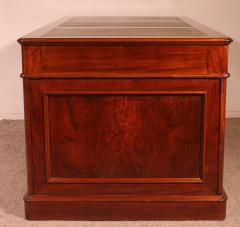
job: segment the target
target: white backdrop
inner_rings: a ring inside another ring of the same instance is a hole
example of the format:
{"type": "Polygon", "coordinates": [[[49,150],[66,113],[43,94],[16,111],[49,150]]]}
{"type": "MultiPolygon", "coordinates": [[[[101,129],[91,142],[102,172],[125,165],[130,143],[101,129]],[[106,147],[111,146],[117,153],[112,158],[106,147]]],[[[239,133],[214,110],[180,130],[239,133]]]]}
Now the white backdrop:
{"type": "Polygon", "coordinates": [[[66,16],[170,16],[188,16],[213,28],[231,37],[235,40],[232,44],[230,50],[229,70],[232,77],[228,80],[227,99],[227,117],[240,117],[240,0],[203,0],[199,1],[195,0],[0,0],[0,119],[19,119],[23,118],[22,80],[18,77],[21,72],[21,57],[20,46],[16,41],[19,37],[61,17],[66,16]]]}

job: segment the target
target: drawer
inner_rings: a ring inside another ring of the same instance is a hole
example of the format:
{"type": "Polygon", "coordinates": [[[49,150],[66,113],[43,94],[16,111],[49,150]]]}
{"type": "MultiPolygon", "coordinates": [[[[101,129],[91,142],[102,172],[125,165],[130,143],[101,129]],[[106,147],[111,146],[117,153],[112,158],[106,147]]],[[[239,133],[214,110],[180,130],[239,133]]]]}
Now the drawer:
{"type": "Polygon", "coordinates": [[[143,46],[135,45],[93,45],[89,46],[38,46],[34,47],[25,45],[24,50],[26,60],[24,66],[24,75],[30,75],[60,77],[73,76],[79,76],[96,77],[100,75],[104,75],[104,77],[120,76],[121,77],[130,77],[135,75],[139,76],[143,75],[156,77],[160,76],[189,75],[206,75],[208,72],[208,47],[204,46],[167,46],[147,45],[143,46]]]}

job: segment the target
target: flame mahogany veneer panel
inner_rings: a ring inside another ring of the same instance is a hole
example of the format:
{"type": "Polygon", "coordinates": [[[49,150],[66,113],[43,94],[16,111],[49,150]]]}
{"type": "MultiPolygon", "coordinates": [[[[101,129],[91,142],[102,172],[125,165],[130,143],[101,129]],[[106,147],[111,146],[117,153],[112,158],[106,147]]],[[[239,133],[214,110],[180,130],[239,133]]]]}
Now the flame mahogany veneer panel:
{"type": "Polygon", "coordinates": [[[201,155],[201,137],[202,109],[203,97],[200,95],[184,95],[138,94],[118,95],[110,94],[106,95],[102,94],[75,95],[74,93],[71,95],[48,95],[49,144],[50,162],[51,173],[50,177],[65,178],[182,178],[199,178],[201,162],[199,158],[201,155]],[[186,116],[186,111],[190,112],[186,116]]]}

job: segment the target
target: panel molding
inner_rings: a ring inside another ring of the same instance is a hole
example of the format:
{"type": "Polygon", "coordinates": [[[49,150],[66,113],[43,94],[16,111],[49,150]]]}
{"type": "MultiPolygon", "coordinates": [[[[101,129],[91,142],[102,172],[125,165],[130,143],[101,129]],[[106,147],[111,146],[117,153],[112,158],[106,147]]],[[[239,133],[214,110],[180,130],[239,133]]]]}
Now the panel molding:
{"type": "Polygon", "coordinates": [[[23,200],[39,202],[44,201],[52,202],[55,201],[60,201],[69,202],[73,201],[77,202],[77,201],[81,202],[88,201],[106,201],[110,202],[119,201],[131,201],[135,202],[142,201],[148,202],[149,201],[163,201],[167,202],[182,201],[210,201],[212,202],[223,201],[227,200],[227,197],[225,191],[223,191],[223,194],[217,195],[190,195],[192,196],[186,195],[64,195],[63,199],[62,196],[56,195],[25,195],[23,200]]]}
{"type": "Polygon", "coordinates": [[[52,90],[43,92],[44,119],[45,151],[45,155],[46,167],[45,165],[46,177],[47,183],[65,183],[63,184],[83,183],[87,184],[92,183],[149,183],[169,183],[180,184],[185,183],[204,184],[205,172],[205,134],[206,105],[207,91],[203,90],[195,91],[139,91],[56,91],[52,90]],[[74,95],[80,96],[109,95],[140,95],[138,96],[147,95],[172,95],[201,96],[202,108],[201,119],[203,123],[203,127],[201,129],[201,146],[200,150],[201,160],[199,177],[193,178],[129,178],[70,178],[52,177],[51,172],[50,142],[49,117],[49,96],[72,96],[74,95]]]}
{"type": "Polygon", "coordinates": [[[202,179],[200,178],[65,178],[49,177],[48,179],[48,183],[204,183],[202,179]]]}

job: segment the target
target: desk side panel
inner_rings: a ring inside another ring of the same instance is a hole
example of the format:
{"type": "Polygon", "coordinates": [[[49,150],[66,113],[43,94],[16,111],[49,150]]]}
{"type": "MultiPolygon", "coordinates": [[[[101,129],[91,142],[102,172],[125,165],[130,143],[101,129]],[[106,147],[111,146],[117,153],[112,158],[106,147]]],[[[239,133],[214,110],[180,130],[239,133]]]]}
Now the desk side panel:
{"type": "Polygon", "coordinates": [[[216,194],[217,188],[218,164],[219,114],[220,92],[220,79],[215,80],[153,79],[110,79],[99,79],[89,80],[31,80],[32,114],[33,123],[32,127],[33,133],[32,151],[36,172],[35,190],[39,193],[47,194],[62,193],[93,194],[97,193],[106,194],[148,194],[216,194]],[[150,156],[154,157],[162,164],[158,166],[156,160],[150,156]],[[167,135],[163,134],[163,130],[167,130],[167,135]],[[176,143],[171,144],[171,137],[176,143]],[[161,162],[162,157],[167,163],[161,162]],[[193,123],[195,128],[190,127],[193,123]],[[188,125],[187,120],[192,123],[188,125]]]}

